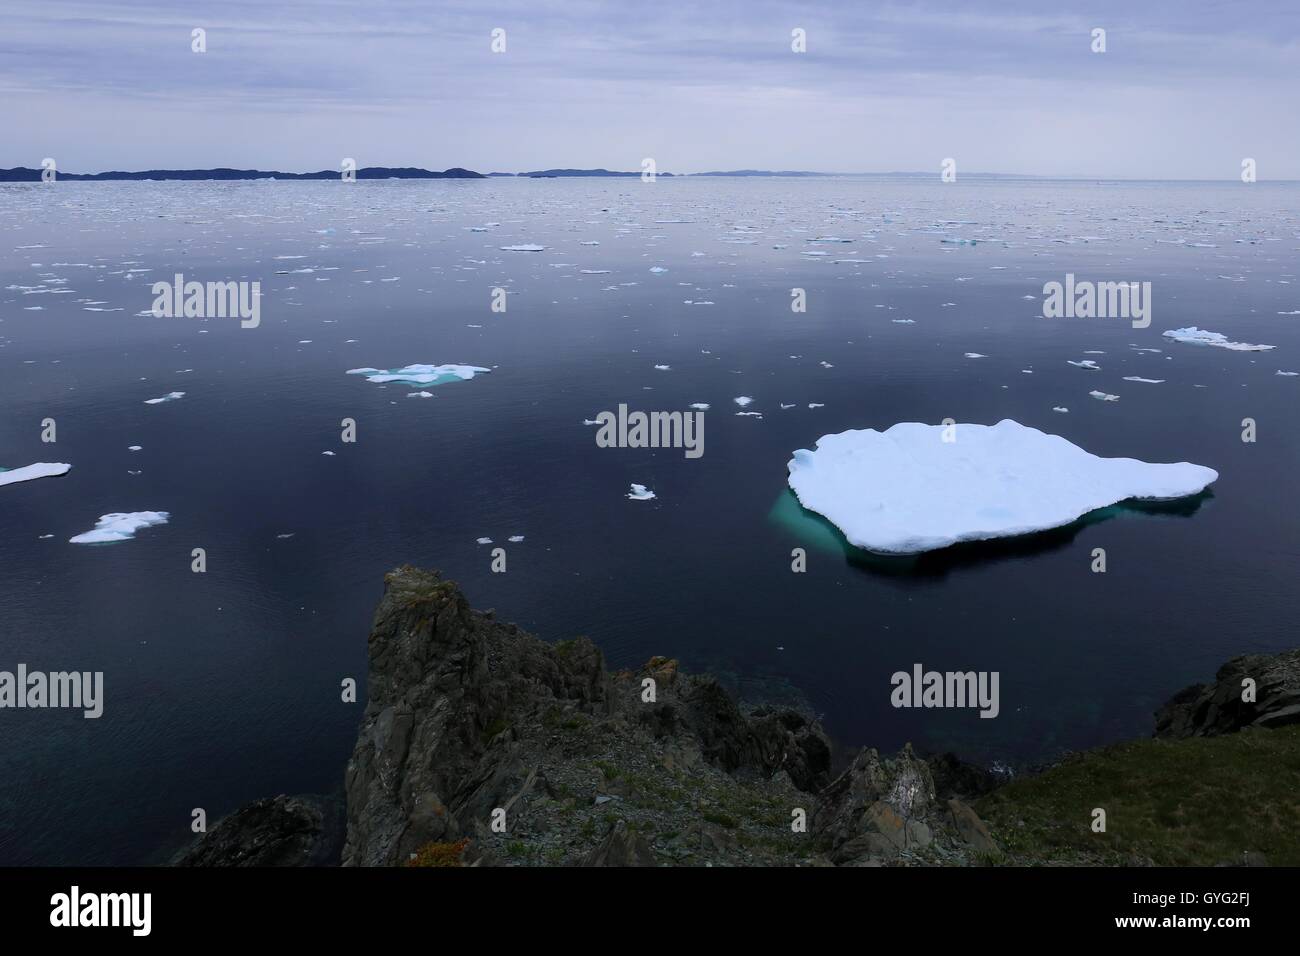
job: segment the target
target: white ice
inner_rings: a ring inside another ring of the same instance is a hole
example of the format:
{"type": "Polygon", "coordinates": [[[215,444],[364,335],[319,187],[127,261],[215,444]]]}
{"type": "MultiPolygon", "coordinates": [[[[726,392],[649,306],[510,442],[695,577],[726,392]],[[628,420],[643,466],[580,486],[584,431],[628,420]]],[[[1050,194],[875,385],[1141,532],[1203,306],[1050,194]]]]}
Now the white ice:
{"type": "Polygon", "coordinates": [[[159,512],[148,511],[129,513],[114,513],[101,516],[92,530],[72,537],[70,543],[92,544],[97,543],[110,543],[131,540],[139,530],[157,525],[166,524],[170,516],[169,512],[159,512]]]}
{"type": "Polygon", "coordinates": [[[1235,351],[1263,351],[1275,348],[1271,345],[1260,345],[1229,341],[1224,334],[1200,329],[1196,326],[1166,331],[1162,334],[1180,343],[1213,346],[1235,351]]]}
{"type": "Polygon", "coordinates": [[[654,492],[649,490],[645,485],[633,483],[630,485],[631,491],[626,497],[633,500],[650,500],[656,497],[654,492]]]}
{"type": "Polygon", "coordinates": [[[72,465],[65,463],[53,463],[39,462],[11,470],[0,470],[0,486],[46,477],[59,476],[67,473],[72,465]]]}
{"type": "Polygon", "coordinates": [[[1019,535],[1064,526],[1087,513],[1127,499],[1171,499],[1196,494],[1219,478],[1217,471],[1191,463],[1150,464],[1129,458],[1100,459],[1062,438],[1006,419],[993,426],[958,424],[950,433],[945,426],[903,422],[881,432],[869,428],[822,436],[814,450],[798,449],[788,464],[790,484],[803,506],[828,518],[854,546],[882,553],[913,553],[945,547],[959,542],[1019,535]]]}
{"type": "Polygon", "coordinates": [[[373,368],[359,368],[347,370],[347,374],[355,374],[364,375],[369,382],[382,384],[394,382],[416,386],[425,386],[441,384],[455,380],[469,380],[478,374],[491,372],[489,368],[465,365],[450,364],[442,365],[414,364],[400,368],[384,370],[373,368]]]}

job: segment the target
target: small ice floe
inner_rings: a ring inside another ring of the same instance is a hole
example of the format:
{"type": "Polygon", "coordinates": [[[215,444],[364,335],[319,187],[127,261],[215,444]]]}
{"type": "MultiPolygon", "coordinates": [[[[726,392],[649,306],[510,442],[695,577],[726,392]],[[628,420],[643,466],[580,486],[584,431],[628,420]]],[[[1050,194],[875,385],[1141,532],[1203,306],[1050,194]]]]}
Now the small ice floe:
{"type": "Polygon", "coordinates": [[[748,396],[740,396],[733,399],[735,403],[743,409],[753,403],[754,399],[748,396]]]}
{"type": "Polygon", "coordinates": [[[654,266],[648,270],[652,273],[660,274],[668,272],[668,269],[663,267],[658,266],[654,266]]]}
{"type": "Polygon", "coordinates": [[[1194,326],[1178,329],[1165,331],[1162,335],[1181,343],[1217,347],[1235,351],[1262,351],[1274,349],[1273,345],[1260,345],[1229,341],[1224,334],[1202,330],[1194,326]]]}
{"type": "Polygon", "coordinates": [[[657,370],[663,371],[672,370],[670,365],[658,365],[654,365],[654,369],[657,370]]]}
{"type": "Polygon", "coordinates": [[[88,544],[120,542],[133,539],[137,531],[157,525],[167,524],[171,513],[146,511],[129,513],[114,513],[101,516],[92,530],[72,537],[70,543],[88,544]]]}
{"type": "Polygon", "coordinates": [[[1288,371],[1278,370],[1275,374],[1279,376],[1283,376],[1290,377],[1300,376],[1300,372],[1294,371],[1288,371]]]}
{"type": "Polygon", "coordinates": [[[478,545],[488,545],[493,543],[492,538],[488,537],[481,537],[475,540],[478,545]]]}
{"type": "Polygon", "coordinates": [[[796,407],[794,403],[788,404],[783,403],[779,403],[780,409],[785,410],[796,407]]]}
{"type": "Polygon", "coordinates": [[[519,543],[525,540],[525,535],[514,535],[507,538],[509,543],[519,543]]]}
{"type": "Polygon", "coordinates": [[[66,463],[53,463],[40,462],[10,470],[0,469],[0,486],[17,483],[47,477],[60,476],[66,474],[72,466],[66,463]]]}
{"type": "Polygon", "coordinates": [[[763,417],[762,413],[758,412],[753,412],[741,411],[734,414],[740,417],[752,417],[761,418],[763,417]]]}
{"type": "Polygon", "coordinates": [[[626,497],[633,500],[650,500],[656,497],[654,492],[649,490],[646,485],[631,483],[630,490],[626,497]]]}
{"type": "Polygon", "coordinates": [[[1191,463],[1151,464],[1129,458],[1100,458],[1063,439],[1006,419],[995,425],[956,424],[955,441],[945,440],[949,426],[902,422],[886,430],[850,430],[820,437],[814,450],[798,449],[787,464],[789,485],[805,508],[820,514],[837,526],[852,545],[881,553],[919,553],[963,542],[1020,535],[1066,526],[1089,512],[1129,499],[1175,499],[1199,493],[1219,477],[1215,470],[1191,463]]]}
{"type": "Polygon", "coordinates": [[[333,451],[328,450],[321,452],[322,456],[328,456],[333,457],[337,454],[333,451]]]}
{"type": "Polygon", "coordinates": [[[978,359],[985,358],[988,356],[983,354],[975,352],[966,352],[963,356],[969,359],[978,359]]]}
{"type": "Polygon", "coordinates": [[[1296,310],[1292,311],[1279,312],[1276,314],[1283,315],[1300,315],[1300,310],[1296,310]]]}
{"type": "Polygon", "coordinates": [[[51,539],[55,536],[52,534],[43,534],[38,536],[38,540],[44,540],[51,539]]]}
{"type": "Polygon", "coordinates": [[[915,320],[911,319],[903,318],[905,319],[892,319],[891,322],[898,324],[915,324],[915,320]]]}
{"type": "Polygon", "coordinates": [[[819,364],[824,368],[833,368],[834,366],[830,363],[823,360],[819,364]]]}
{"type": "Polygon", "coordinates": [[[433,386],[458,381],[471,380],[475,375],[491,372],[488,368],[466,365],[448,364],[442,365],[414,364],[399,368],[385,370],[367,367],[348,370],[346,374],[364,375],[367,381],[378,384],[397,383],[418,386],[433,386]]]}
{"type": "Polygon", "coordinates": [[[1125,376],[1122,380],[1131,382],[1151,384],[1160,384],[1165,382],[1167,380],[1161,380],[1139,377],[1141,376],[1125,376]]]}
{"type": "Polygon", "coordinates": [[[1062,406],[1054,406],[1052,409],[1053,412],[1062,413],[1069,413],[1069,408],[1062,406]]]}
{"type": "Polygon", "coordinates": [[[694,410],[705,411],[709,410],[710,406],[708,403],[693,403],[688,406],[694,410]]]}
{"type": "Polygon", "coordinates": [[[815,409],[825,407],[823,403],[809,403],[808,406],[809,409],[815,409]]]}
{"type": "Polygon", "coordinates": [[[146,400],[143,403],[154,405],[168,402],[178,400],[184,397],[185,392],[175,391],[158,398],[146,400]]]}
{"type": "Polygon", "coordinates": [[[499,247],[503,251],[526,252],[538,252],[545,251],[546,247],[538,244],[518,244],[499,247]]]}
{"type": "Polygon", "coordinates": [[[278,540],[286,540],[290,539],[294,537],[296,533],[283,533],[275,535],[278,540]]]}
{"type": "Polygon", "coordinates": [[[421,391],[408,393],[406,397],[411,398],[431,398],[436,397],[430,391],[421,391]]]}
{"type": "Polygon", "coordinates": [[[581,269],[578,273],[586,275],[597,275],[610,274],[611,270],[603,269],[581,269]]]}
{"type": "Polygon", "coordinates": [[[1096,390],[1089,391],[1090,396],[1098,400],[1109,402],[1119,401],[1120,396],[1096,390]]]}
{"type": "Polygon", "coordinates": [[[1100,371],[1100,366],[1093,360],[1084,359],[1079,361],[1067,360],[1068,364],[1087,370],[1100,371]]]}

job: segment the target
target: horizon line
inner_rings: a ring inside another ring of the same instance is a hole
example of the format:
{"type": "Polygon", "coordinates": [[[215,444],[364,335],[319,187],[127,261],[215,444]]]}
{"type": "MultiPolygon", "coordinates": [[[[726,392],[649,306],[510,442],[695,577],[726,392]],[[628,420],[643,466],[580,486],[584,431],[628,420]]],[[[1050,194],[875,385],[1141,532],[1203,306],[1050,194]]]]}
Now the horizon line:
{"type": "MultiPolygon", "coordinates": [[[[604,167],[560,166],[514,172],[494,171],[485,173],[462,166],[453,166],[440,170],[408,165],[356,167],[357,176],[364,172],[399,170],[414,174],[427,173],[428,177],[416,175],[381,177],[387,179],[415,178],[640,178],[640,171],[611,170],[604,167]],[[448,176],[452,173],[467,173],[469,176],[448,176]]],[[[729,177],[734,178],[815,178],[918,177],[939,176],[938,171],[894,170],[877,172],[859,171],[854,172],[799,169],[762,169],[738,167],[733,169],[713,169],[694,172],[657,172],[656,177],[675,178],[729,177]]],[[[177,173],[228,172],[254,175],[260,179],[342,176],[341,171],[332,169],[293,171],[232,166],[205,167],[154,167],[137,170],[109,169],[91,173],[55,171],[55,179],[65,177],[73,181],[86,181],[90,178],[115,176],[140,177],[150,173],[177,173]]],[[[1060,175],[1016,172],[976,171],[959,173],[956,181],[966,178],[988,178],[1080,182],[1135,182],[1231,183],[1240,181],[1238,177],[1215,179],[1188,177],[1110,176],[1077,173],[1060,175]]],[[[0,176],[30,173],[39,182],[43,170],[39,167],[15,166],[7,168],[0,167],[0,176]]],[[[1300,182],[1300,179],[1258,179],[1252,185],[1264,182],[1279,184],[1300,182]]],[[[0,183],[30,181],[0,178],[0,183]]]]}

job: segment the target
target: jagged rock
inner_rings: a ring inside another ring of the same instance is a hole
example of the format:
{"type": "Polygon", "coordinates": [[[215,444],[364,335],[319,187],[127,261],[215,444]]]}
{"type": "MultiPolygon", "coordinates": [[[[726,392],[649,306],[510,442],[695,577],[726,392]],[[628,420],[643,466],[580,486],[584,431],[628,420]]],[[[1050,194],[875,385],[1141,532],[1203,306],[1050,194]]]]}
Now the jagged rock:
{"type": "Polygon", "coordinates": [[[953,797],[973,799],[991,792],[1003,783],[1005,778],[987,769],[961,760],[954,754],[947,752],[927,758],[937,798],[944,800],[953,797]]]}
{"type": "Polygon", "coordinates": [[[1275,727],[1300,722],[1300,648],[1275,655],[1247,655],[1230,660],[1219,669],[1213,685],[1197,684],[1180,691],[1156,712],[1155,736],[1177,738],[1233,733],[1246,727],[1275,727]],[[1255,702],[1243,702],[1243,682],[1248,678],[1255,682],[1255,702]]]}
{"type": "Polygon", "coordinates": [[[173,859],[172,865],[215,867],[281,867],[338,865],[342,831],[338,801],[307,797],[281,796],[260,800],[243,807],[226,817],[173,859]]]}
{"type": "Polygon", "coordinates": [[[599,846],[582,861],[582,865],[595,867],[608,866],[655,866],[656,862],[653,851],[643,837],[631,831],[625,821],[620,821],[611,828],[609,833],[599,846]]]}
{"type": "Polygon", "coordinates": [[[909,745],[894,758],[882,760],[874,749],[863,749],[850,766],[818,796],[818,806],[813,822],[813,832],[831,847],[831,860],[842,865],[867,855],[873,858],[892,857],[916,843],[928,844],[932,838],[931,828],[923,822],[935,802],[934,786],[928,765],[914,756],[909,745]],[[925,826],[911,827],[913,821],[925,826]]]}
{"type": "Polygon", "coordinates": [[[953,824],[962,840],[976,850],[984,852],[993,852],[998,849],[985,824],[973,810],[959,800],[952,798],[947,801],[947,807],[953,824]]]}
{"type": "MultiPolygon", "coordinates": [[[[581,804],[600,814],[618,814],[631,804],[660,806],[664,829],[697,825],[700,812],[654,795],[685,776],[697,786],[707,777],[706,765],[757,783],[765,797],[788,815],[785,796],[791,783],[807,792],[821,787],[829,773],[830,747],[818,725],[792,710],[763,710],[747,716],[713,677],[681,675],[676,660],[655,657],[636,674],[607,675],[600,650],[584,637],[552,645],[471,609],[457,586],[434,573],[405,566],[389,573],[370,636],[369,696],[358,739],[346,771],[347,829],[343,865],[395,865],[430,843],[449,842],[468,834],[475,843],[494,842],[496,854],[467,853],[467,859],[498,859],[513,852],[519,862],[538,861],[537,854],[568,852],[538,837],[560,825],[549,809],[582,793],[581,804]],[[621,764],[642,757],[663,776],[624,773],[621,764]],[[656,700],[642,701],[641,678],[656,680],[656,700]],[[597,772],[591,761],[604,753],[621,765],[597,772]],[[505,830],[491,828],[491,821],[504,810],[505,830]],[[615,800],[596,804],[597,791],[615,800]]],[[[727,783],[720,792],[709,791],[706,805],[730,802],[727,783]]],[[[616,860],[622,831],[615,826],[606,858],[616,860]]],[[[711,848],[720,853],[740,853],[733,837],[711,848]]],[[[812,806],[811,794],[805,793],[800,805],[812,806]]]]}

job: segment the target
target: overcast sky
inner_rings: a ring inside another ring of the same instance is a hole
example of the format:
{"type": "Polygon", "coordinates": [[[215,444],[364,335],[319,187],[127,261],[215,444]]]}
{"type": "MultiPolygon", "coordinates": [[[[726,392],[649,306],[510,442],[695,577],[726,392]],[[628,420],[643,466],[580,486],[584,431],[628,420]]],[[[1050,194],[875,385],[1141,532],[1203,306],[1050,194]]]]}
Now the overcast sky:
{"type": "Polygon", "coordinates": [[[1260,180],[1300,177],[1300,1],[1112,0],[1092,3],[1009,0],[774,2],[519,0],[257,0],[188,3],[143,0],[5,0],[0,5],[0,166],[37,166],[48,155],[65,171],[226,166],[299,171],[336,168],[344,156],[362,165],[463,166],[485,172],[569,166],[637,170],[651,156],[662,173],[747,168],[866,172],[934,170],[949,156],[961,171],[1114,177],[1236,179],[1244,156],[1256,159],[1260,180]],[[207,53],[191,53],[191,30],[207,29],[207,53]],[[791,30],[806,30],[807,53],[791,52],[791,30]],[[1093,54],[1091,31],[1105,28],[1107,52],[1093,54]],[[492,29],[505,29],[506,53],[490,51],[492,29]]]}

